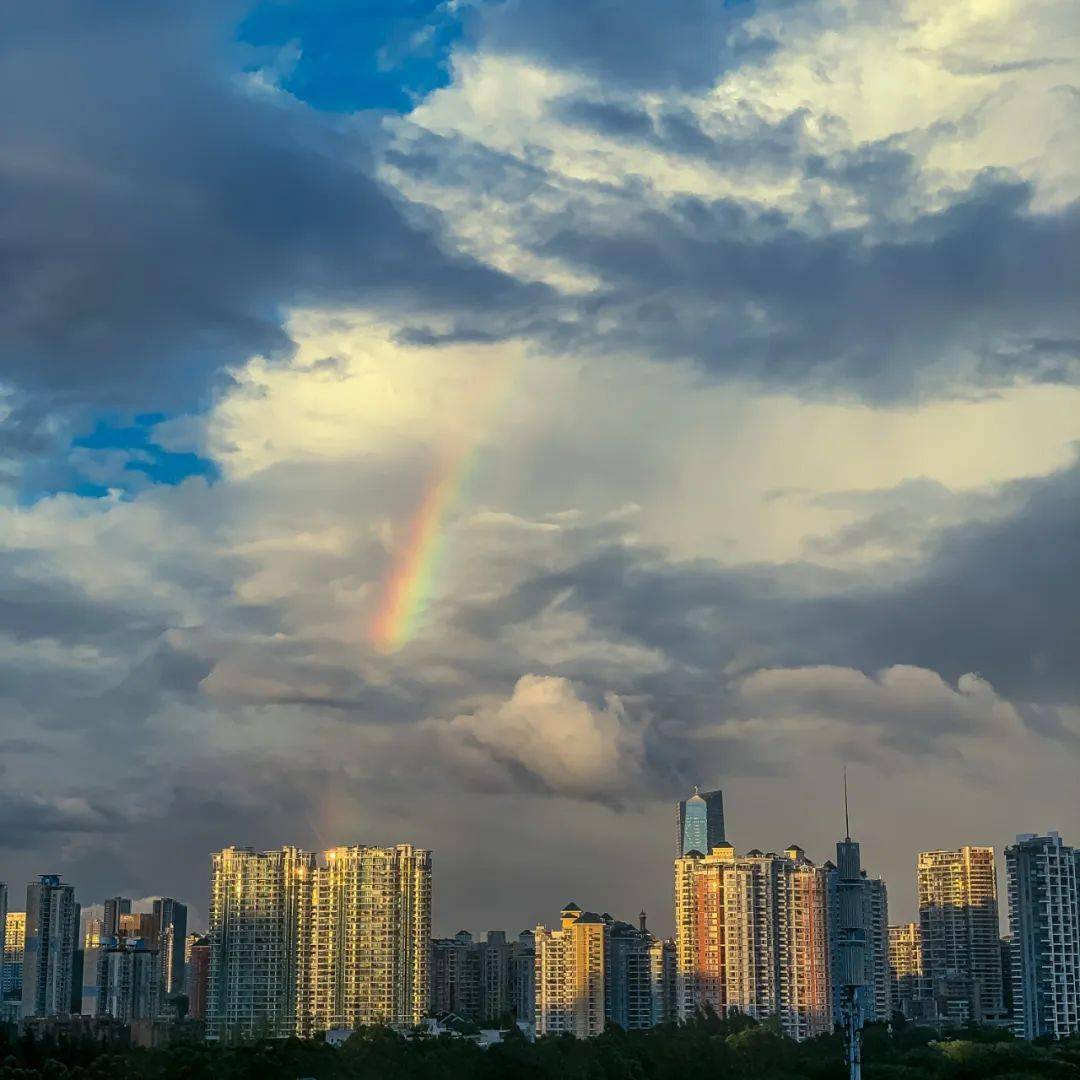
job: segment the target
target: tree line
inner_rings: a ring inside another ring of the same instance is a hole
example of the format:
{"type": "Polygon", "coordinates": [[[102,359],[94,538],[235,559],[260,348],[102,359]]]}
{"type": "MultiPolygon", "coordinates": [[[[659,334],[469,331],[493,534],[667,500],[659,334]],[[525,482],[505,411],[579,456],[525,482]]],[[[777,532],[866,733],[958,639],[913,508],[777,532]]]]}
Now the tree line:
{"type": "MultiPolygon", "coordinates": [[[[736,1016],[723,1019],[707,1014],[688,1023],[630,1032],[614,1028],[589,1041],[557,1036],[529,1043],[514,1030],[502,1043],[484,1050],[469,1040],[444,1036],[407,1038],[386,1028],[363,1029],[338,1048],[317,1040],[260,1040],[242,1046],[177,1041],[154,1049],[109,1047],[85,1040],[39,1040],[0,1033],[0,1080],[42,1077],[52,1080],[388,1080],[846,1080],[842,1041],[836,1034],[798,1044],[781,1035],[773,1025],[736,1016]]],[[[1057,1042],[1022,1042],[1000,1029],[972,1026],[943,1035],[927,1028],[899,1024],[891,1030],[877,1024],[865,1030],[864,1080],[1024,1080],[1035,1077],[1080,1080],[1080,1036],[1057,1042]]]]}

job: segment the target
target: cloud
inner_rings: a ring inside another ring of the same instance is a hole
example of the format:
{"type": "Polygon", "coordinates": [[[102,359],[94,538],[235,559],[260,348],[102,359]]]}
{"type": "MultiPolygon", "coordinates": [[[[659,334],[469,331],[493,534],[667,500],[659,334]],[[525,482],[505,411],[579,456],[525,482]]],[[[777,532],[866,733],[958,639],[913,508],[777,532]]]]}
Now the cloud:
{"type": "Polygon", "coordinates": [[[2,169],[4,201],[0,344],[3,378],[48,397],[55,405],[90,404],[99,408],[182,411],[206,403],[211,379],[255,353],[281,358],[292,346],[280,322],[286,307],[315,300],[446,312],[542,301],[542,294],[441,247],[436,222],[408,214],[399,199],[371,178],[364,124],[339,125],[292,100],[253,89],[238,74],[244,55],[227,38],[246,4],[115,3],[97,7],[92,18],[72,2],[23,14],[5,37],[1,94],[18,105],[9,110],[2,169]]]}
{"type": "MultiPolygon", "coordinates": [[[[706,0],[674,0],[661,15],[651,4],[638,0],[613,5],[609,0],[585,0],[579,3],[556,0],[527,3],[514,1],[484,10],[480,37],[486,47],[542,59],[589,73],[600,79],[642,86],[708,88],[725,68],[765,55],[774,43],[748,30],[745,23],[757,7],[752,3],[711,3],[706,0]]],[[[773,4],[777,10],[787,5],[773,4]]]]}
{"type": "Polygon", "coordinates": [[[1076,819],[1078,466],[1075,111],[1071,66],[1038,62],[1073,51],[1065,7],[924,3],[683,6],[683,22],[661,5],[502,4],[470,13],[447,82],[405,116],[321,114],[289,94],[288,64],[231,41],[245,5],[115,3],[88,15],[75,3],[29,13],[0,47],[21,95],[1,157],[8,306],[0,299],[0,476],[20,497],[0,496],[0,659],[5,741],[35,750],[4,761],[8,877],[61,868],[89,901],[118,891],[200,900],[208,852],[221,845],[411,841],[436,848],[440,923],[530,924],[584,889],[610,910],[670,909],[670,803],[695,784],[725,786],[735,842],[778,849],[797,820],[814,858],[827,858],[838,827],[837,761],[875,794],[859,821],[869,865],[888,874],[899,912],[910,905],[914,848],[1006,839],[1021,828],[1080,828],[1076,819]],[[391,655],[372,648],[370,625],[394,557],[451,444],[459,451],[408,642],[391,655]],[[123,473],[187,452],[205,475],[151,474],[95,499],[123,473]],[[99,417],[159,404],[166,417],[99,417]]]}
{"type": "Polygon", "coordinates": [[[760,669],[742,678],[735,687],[739,702],[755,720],[796,721],[801,717],[836,723],[843,726],[877,730],[887,744],[913,752],[931,752],[939,742],[955,735],[990,737],[1004,725],[1020,723],[1014,708],[999,698],[988,682],[972,672],[961,676],[954,687],[948,685],[937,672],[905,665],[895,665],[871,676],[848,668],[823,666],[788,669],[760,669]]]}
{"type": "MultiPolygon", "coordinates": [[[[717,379],[751,380],[816,396],[894,404],[1036,381],[1077,383],[1075,293],[1078,207],[1074,174],[1059,156],[1077,126],[1043,66],[1010,59],[1009,82],[957,73],[944,61],[953,43],[994,55],[1035,50],[1065,32],[1061,5],[1046,3],[1026,39],[1007,10],[967,4],[942,23],[914,0],[856,12],[838,4],[742,5],[713,12],[777,41],[777,48],[757,61],[716,71],[710,92],[655,85],[630,62],[615,80],[578,58],[572,45],[538,46],[523,64],[516,44],[492,31],[484,46],[455,53],[455,81],[393,125],[381,173],[416,200],[439,208],[461,248],[524,279],[546,281],[563,294],[563,303],[516,328],[560,351],[693,359],[717,379]],[[935,87],[898,109],[893,86],[935,87]],[[1048,118],[1036,128],[1020,119],[1035,112],[1048,118]]],[[[670,12],[632,7],[619,34],[576,32],[586,52],[603,39],[617,52],[629,41],[664,41],[670,12]]],[[[452,329],[417,318],[408,330],[412,341],[474,340],[491,328],[465,317],[452,329]]],[[[582,20],[597,30],[607,16],[577,4],[556,34],[582,20]]],[[[514,25],[524,10],[508,4],[492,19],[514,25]]]]}
{"type": "Polygon", "coordinates": [[[23,795],[9,792],[0,797],[0,846],[9,850],[27,849],[34,850],[45,842],[45,834],[59,834],[67,837],[73,834],[106,832],[116,817],[116,813],[103,805],[95,805],[82,796],[57,796],[23,795]]]}
{"type": "Polygon", "coordinates": [[[471,713],[458,715],[448,722],[433,725],[434,734],[466,768],[502,772],[505,784],[530,780],[551,793],[593,799],[616,796],[640,776],[643,753],[641,730],[628,716],[623,702],[614,694],[606,695],[603,705],[596,707],[581,699],[568,679],[524,674],[517,682],[511,696],[503,701],[485,703],[471,713]]]}

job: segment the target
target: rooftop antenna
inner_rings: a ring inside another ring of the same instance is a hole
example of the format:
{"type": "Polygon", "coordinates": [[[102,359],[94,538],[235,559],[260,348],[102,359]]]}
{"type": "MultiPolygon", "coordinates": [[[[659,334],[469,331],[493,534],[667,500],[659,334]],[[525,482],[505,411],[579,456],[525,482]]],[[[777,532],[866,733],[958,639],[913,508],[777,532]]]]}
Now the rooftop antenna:
{"type": "Polygon", "coordinates": [[[846,841],[850,841],[849,803],[848,798],[847,773],[846,762],[843,766],[843,781],[844,803],[845,825],[845,837],[846,841]]]}

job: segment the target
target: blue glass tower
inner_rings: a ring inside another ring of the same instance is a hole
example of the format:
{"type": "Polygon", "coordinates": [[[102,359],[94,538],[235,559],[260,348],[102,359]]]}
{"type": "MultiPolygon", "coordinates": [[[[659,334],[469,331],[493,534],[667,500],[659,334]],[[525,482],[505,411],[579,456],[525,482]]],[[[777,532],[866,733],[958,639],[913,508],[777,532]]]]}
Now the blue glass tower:
{"type": "Polygon", "coordinates": [[[708,854],[711,849],[724,843],[726,839],[725,832],[722,790],[702,792],[695,788],[694,796],[677,804],[677,833],[676,856],[680,857],[692,851],[708,854]]]}

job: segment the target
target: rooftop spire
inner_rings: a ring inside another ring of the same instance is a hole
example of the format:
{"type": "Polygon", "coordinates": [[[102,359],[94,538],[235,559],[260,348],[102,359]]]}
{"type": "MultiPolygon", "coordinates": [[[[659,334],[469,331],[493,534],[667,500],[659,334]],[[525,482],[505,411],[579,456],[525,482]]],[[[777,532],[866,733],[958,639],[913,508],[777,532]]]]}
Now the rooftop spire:
{"type": "Polygon", "coordinates": [[[846,762],[843,766],[843,783],[844,803],[845,825],[845,837],[846,841],[850,841],[849,803],[848,798],[847,773],[846,762]]]}

